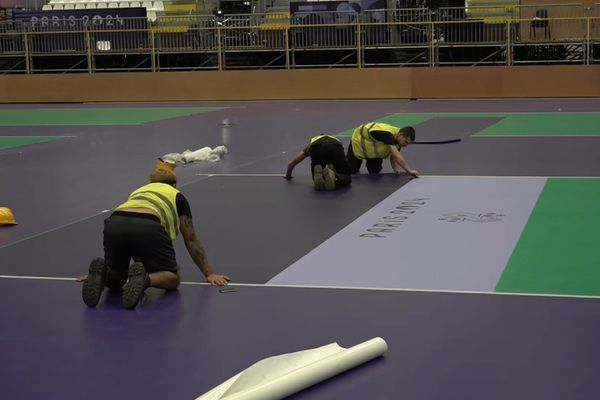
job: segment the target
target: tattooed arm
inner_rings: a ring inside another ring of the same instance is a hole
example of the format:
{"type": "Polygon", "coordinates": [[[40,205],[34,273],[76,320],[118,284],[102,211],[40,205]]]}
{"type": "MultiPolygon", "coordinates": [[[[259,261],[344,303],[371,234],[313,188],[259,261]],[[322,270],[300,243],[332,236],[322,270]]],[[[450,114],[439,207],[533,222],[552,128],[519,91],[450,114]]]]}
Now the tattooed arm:
{"type": "Polygon", "coordinates": [[[419,172],[409,167],[409,166],[405,159],[395,145],[389,145],[391,153],[390,158],[390,162],[393,170],[396,174],[400,174],[401,171],[398,167],[402,168],[404,170],[409,174],[414,177],[418,177],[419,172]]]}
{"type": "Polygon", "coordinates": [[[203,247],[195,232],[191,217],[183,214],[180,218],[180,231],[184,240],[185,245],[192,259],[204,275],[209,283],[216,285],[226,285],[230,280],[230,278],[224,275],[215,274],[207,258],[203,247]]]}

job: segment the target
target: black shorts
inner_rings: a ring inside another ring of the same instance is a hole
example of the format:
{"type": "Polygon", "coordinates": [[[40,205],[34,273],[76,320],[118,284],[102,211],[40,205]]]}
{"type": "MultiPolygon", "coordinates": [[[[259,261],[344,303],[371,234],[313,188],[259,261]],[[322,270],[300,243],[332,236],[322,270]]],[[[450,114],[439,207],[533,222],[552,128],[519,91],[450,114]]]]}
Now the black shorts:
{"type": "Polygon", "coordinates": [[[176,272],[179,268],[176,261],[176,257],[172,241],[158,219],[155,215],[146,214],[121,212],[117,211],[104,221],[104,249],[106,265],[113,270],[119,270],[126,271],[129,267],[131,259],[142,262],[147,272],[168,271],[176,272]]]}
{"type": "Polygon", "coordinates": [[[320,165],[324,166],[330,164],[332,164],[336,172],[342,174],[350,174],[350,167],[347,161],[342,143],[335,139],[325,136],[317,141],[309,147],[308,151],[311,158],[311,170],[316,165],[320,165]]]}
{"type": "MultiPolygon", "coordinates": [[[[352,143],[348,147],[347,154],[347,158],[352,174],[357,174],[359,171],[363,160],[356,157],[353,150],[352,143]]],[[[369,174],[376,174],[380,172],[383,168],[383,158],[373,158],[371,159],[366,159],[366,166],[369,174]]]]}

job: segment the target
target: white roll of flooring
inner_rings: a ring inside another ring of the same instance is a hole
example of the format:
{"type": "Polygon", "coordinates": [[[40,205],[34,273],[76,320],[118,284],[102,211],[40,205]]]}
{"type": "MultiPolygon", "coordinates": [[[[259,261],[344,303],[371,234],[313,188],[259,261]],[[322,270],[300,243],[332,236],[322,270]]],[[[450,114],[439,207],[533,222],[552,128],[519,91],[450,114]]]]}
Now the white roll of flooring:
{"type": "Polygon", "coordinates": [[[317,348],[267,358],[258,362],[196,399],[197,400],[276,400],[284,398],[320,382],[382,355],[387,349],[387,344],[382,338],[376,337],[352,347],[344,348],[335,343],[317,348]]]}

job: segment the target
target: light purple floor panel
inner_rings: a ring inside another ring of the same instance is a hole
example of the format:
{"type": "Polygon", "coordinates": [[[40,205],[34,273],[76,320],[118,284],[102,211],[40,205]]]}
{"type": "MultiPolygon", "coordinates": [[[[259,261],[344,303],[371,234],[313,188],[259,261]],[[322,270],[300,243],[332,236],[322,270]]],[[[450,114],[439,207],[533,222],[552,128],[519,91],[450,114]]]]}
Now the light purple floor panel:
{"type": "Polygon", "coordinates": [[[84,397],[88,400],[136,398],[149,399],[192,399],[262,358],[336,342],[345,348],[379,335],[389,343],[386,356],[291,397],[304,400],[351,399],[499,399],[590,400],[600,391],[596,370],[600,350],[596,344],[600,331],[600,301],[596,299],[555,298],[413,292],[255,287],[238,287],[237,292],[221,294],[216,287],[186,286],[173,293],[152,292],[142,307],[132,311],[121,309],[118,294],[108,293],[98,309],[86,309],[79,300],[80,284],[64,281],[35,281],[2,279],[0,283],[0,311],[2,318],[0,380],[3,396],[8,399],[59,399],[84,397]]]}
{"type": "Polygon", "coordinates": [[[287,285],[348,287],[397,288],[493,292],[545,183],[546,178],[484,177],[423,177],[411,181],[369,210],[312,251],[270,280],[268,284],[287,285]]]}

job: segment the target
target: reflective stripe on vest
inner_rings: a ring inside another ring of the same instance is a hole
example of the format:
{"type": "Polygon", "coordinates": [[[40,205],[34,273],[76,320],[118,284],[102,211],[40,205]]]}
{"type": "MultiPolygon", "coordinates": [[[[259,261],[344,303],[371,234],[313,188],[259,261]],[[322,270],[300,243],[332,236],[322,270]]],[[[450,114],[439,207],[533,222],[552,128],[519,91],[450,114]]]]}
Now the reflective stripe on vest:
{"type": "Polygon", "coordinates": [[[388,158],[391,153],[389,146],[373,138],[370,133],[372,131],[386,131],[393,135],[396,140],[400,129],[389,124],[372,122],[374,123],[364,124],[355,129],[352,135],[352,149],[355,156],[360,159],[388,158]]]}
{"type": "Polygon", "coordinates": [[[310,145],[314,144],[315,143],[321,139],[325,137],[328,137],[334,139],[339,142],[341,143],[341,141],[337,138],[331,135],[321,134],[323,135],[318,135],[311,138],[310,145]]]}
{"type": "Polygon", "coordinates": [[[159,216],[161,225],[163,226],[171,239],[174,240],[179,232],[179,219],[176,207],[176,197],[179,192],[175,188],[170,185],[162,183],[151,183],[136,190],[130,195],[127,201],[117,207],[116,210],[127,208],[144,208],[152,210],[159,216]]]}

